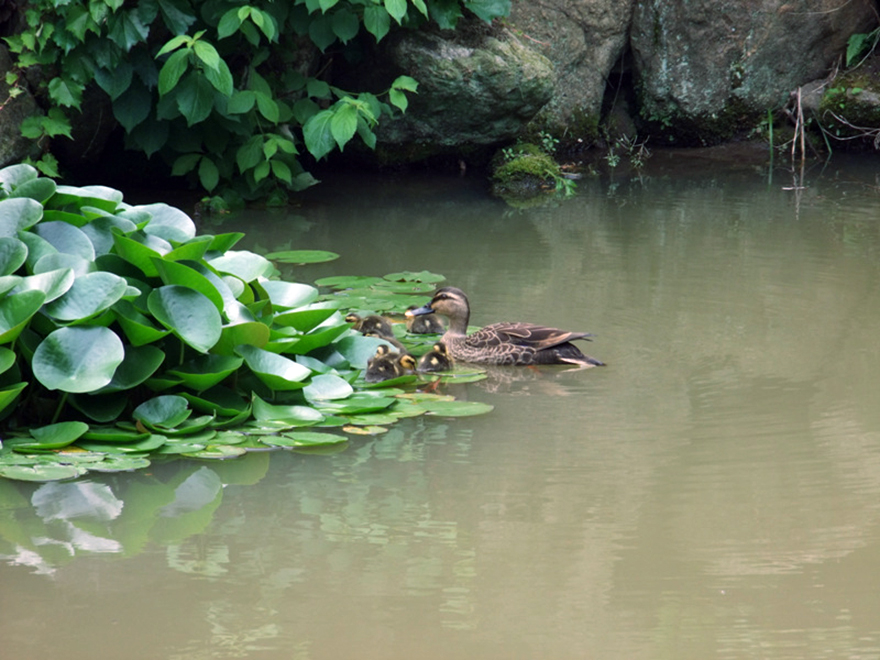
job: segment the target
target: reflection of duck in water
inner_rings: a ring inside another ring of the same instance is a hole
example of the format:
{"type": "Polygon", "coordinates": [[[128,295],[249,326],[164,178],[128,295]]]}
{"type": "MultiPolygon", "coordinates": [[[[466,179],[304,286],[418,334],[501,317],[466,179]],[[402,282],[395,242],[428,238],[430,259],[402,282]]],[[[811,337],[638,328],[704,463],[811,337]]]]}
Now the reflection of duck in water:
{"type": "Polygon", "coordinates": [[[468,298],[461,290],[453,287],[445,287],[438,290],[428,305],[406,312],[406,316],[417,316],[435,313],[448,317],[449,327],[441,339],[454,359],[474,363],[501,365],[569,364],[583,366],[604,366],[602,362],[584,354],[571,342],[580,339],[589,339],[589,333],[569,332],[554,328],[521,322],[507,323],[497,323],[486,326],[470,335],[466,334],[470,312],[468,298]]]}
{"type": "Polygon", "coordinates": [[[445,327],[441,320],[436,316],[424,315],[411,315],[407,313],[417,309],[418,305],[413,305],[407,308],[406,323],[408,332],[415,334],[441,334],[445,331],[445,327]]]}
{"type": "Polygon", "coordinates": [[[386,345],[380,345],[375,354],[368,362],[364,377],[365,381],[369,383],[376,383],[406,375],[415,371],[417,366],[414,357],[406,353],[401,354],[391,351],[386,345]]]}
{"type": "Polygon", "coordinates": [[[438,342],[432,346],[430,350],[421,357],[419,361],[417,370],[421,372],[440,372],[452,370],[453,365],[453,361],[450,355],[446,344],[442,342],[438,342]]]}

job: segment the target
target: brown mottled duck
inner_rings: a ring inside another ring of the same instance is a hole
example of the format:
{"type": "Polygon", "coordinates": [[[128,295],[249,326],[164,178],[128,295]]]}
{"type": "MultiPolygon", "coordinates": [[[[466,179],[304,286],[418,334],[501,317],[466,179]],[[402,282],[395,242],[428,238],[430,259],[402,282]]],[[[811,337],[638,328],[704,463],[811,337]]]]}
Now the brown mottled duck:
{"type": "Polygon", "coordinates": [[[466,362],[499,365],[569,364],[583,366],[604,366],[603,362],[584,354],[571,342],[580,339],[590,340],[589,333],[564,331],[556,328],[520,322],[506,322],[491,324],[469,335],[467,331],[470,313],[469,301],[463,291],[454,287],[444,287],[437,291],[428,305],[406,312],[407,315],[417,316],[435,313],[445,316],[449,321],[447,330],[441,339],[454,359],[466,362]]]}

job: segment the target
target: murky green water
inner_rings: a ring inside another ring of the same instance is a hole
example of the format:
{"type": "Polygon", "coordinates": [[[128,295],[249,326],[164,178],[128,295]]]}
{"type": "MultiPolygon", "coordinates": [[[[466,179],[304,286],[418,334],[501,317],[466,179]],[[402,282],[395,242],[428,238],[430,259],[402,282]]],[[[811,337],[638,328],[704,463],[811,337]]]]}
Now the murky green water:
{"type": "Polygon", "coordinates": [[[876,158],[842,162],[808,172],[805,190],[791,190],[791,175],[745,166],[735,169],[692,158],[667,162],[658,155],[644,178],[584,181],[578,198],[555,207],[515,211],[485,196],[478,180],[415,177],[346,181],[314,191],[298,209],[233,218],[223,229],[248,227],[250,247],[331,249],[344,255],[334,263],[291,270],[302,280],[333,274],[379,275],[400,270],[433,270],[470,293],[474,324],[521,319],[598,333],[588,352],[610,363],[604,370],[516,370],[455,390],[456,396],[493,403],[494,413],[476,418],[404,420],[382,436],[354,440],[334,456],[267,452],[231,462],[176,462],[144,472],[39,486],[0,481],[0,655],[5,658],[248,658],[316,660],[622,658],[631,659],[880,658],[880,193],[876,158]]]}

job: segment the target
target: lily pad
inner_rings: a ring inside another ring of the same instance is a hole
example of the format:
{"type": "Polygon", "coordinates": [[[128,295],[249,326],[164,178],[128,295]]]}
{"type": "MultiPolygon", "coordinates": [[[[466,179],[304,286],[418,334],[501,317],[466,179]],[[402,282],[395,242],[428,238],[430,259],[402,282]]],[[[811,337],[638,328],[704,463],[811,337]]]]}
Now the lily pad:
{"type": "Polygon", "coordinates": [[[427,410],[427,414],[449,417],[458,417],[478,415],[490,412],[494,409],[494,406],[482,402],[468,401],[436,401],[431,403],[423,402],[422,404],[427,410]]]}
{"type": "Polygon", "coordinates": [[[334,252],[318,250],[288,250],[273,252],[265,255],[267,259],[282,263],[295,264],[310,264],[328,262],[338,259],[340,255],[334,252]]]}
{"type": "Polygon", "coordinates": [[[209,351],[220,338],[222,327],[220,313],[212,302],[205,296],[197,291],[178,285],[166,285],[153,290],[148,297],[148,308],[155,318],[188,345],[204,354],[209,351]]]}
{"type": "Polygon", "coordinates": [[[101,472],[106,473],[113,472],[132,471],[146,468],[150,466],[151,460],[141,456],[127,456],[123,454],[121,455],[110,455],[105,457],[103,461],[88,465],[89,471],[101,472]]]}
{"type": "Polygon", "coordinates": [[[14,273],[21,266],[25,263],[28,252],[27,246],[22,241],[15,237],[9,236],[2,236],[0,239],[0,275],[6,275],[14,273]]]}
{"type": "Polygon", "coordinates": [[[301,389],[305,384],[301,382],[310,375],[311,371],[306,367],[288,358],[253,346],[244,345],[236,347],[236,352],[243,357],[249,368],[272,390],[288,390],[301,389]]]}
{"type": "Polygon", "coordinates": [[[124,358],[124,351],[121,339],[111,330],[104,327],[68,327],[53,331],[39,344],[33,356],[32,369],[37,380],[48,389],[74,393],[94,391],[108,384],[112,379],[114,372],[124,358]]]}
{"type": "Polygon", "coordinates": [[[354,391],[351,385],[345,379],[333,374],[325,374],[313,376],[309,384],[304,388],[303,393],[306,398],[310,401],[323,401],[340,399],[344,399],[350,396],[354,391]]]}
{"type": "Polygon", "coordinates": [[[34,290],[6,296],[0,302],[0,344],[9,343],[15,340],[25,328],[30,320],[43,305],[46,295],[41,291],[34,290]]]}
{"type": "Polygon", "coordinates": [[[347,442],[348,440],[345,436],[329,433],[313,431],[294,431],[275,436],[266,436],[261,439],[262,442],[269,445],[283,447],[297,447],[314,446],[335,444],[347,442]]]}
{"type": "Polygon", "coordinates": [[[236,458],[247,453],[247,449],[236,445],[209,445],[202,449],[197,451],[184,453],[186,457],[196,458],[218,460],[236,458]]]}
{"type": "Polygon", "coordinates": [[[71,479],[81,476],[87,472],[87,468],[77,465],[62,465],[36,464],[31,466],[21,465],[6,465],[0,464],[0,477],[4,477],[9,479],[33,482],[44,482],[71,479]]]}
{"type": "Polygon", "coordinates": [[[162,395],[153,398],[141,404],[133,411],[132,416],[145,424],[156,427],[174,428],[188,418],[192,412],[185,397],[174,395],[162,395]]]}

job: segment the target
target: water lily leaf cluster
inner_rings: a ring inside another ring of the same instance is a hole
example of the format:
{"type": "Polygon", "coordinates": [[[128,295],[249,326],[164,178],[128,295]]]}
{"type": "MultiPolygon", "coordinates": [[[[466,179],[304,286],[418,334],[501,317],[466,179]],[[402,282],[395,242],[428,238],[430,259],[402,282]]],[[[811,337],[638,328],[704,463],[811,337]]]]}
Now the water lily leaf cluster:
{"type": "MultiPolygon", "coordinates": [[[[198,235],[190,216],[167,204],[128,205],[119,191],[101,186],[69,187],[42,177],[28,164],[0,169],[0,417],[3,429],[0,451],[0,476],[34,480],[66,479],[91,471],[129,470],[144,467],[159,454],[227,459],[258,448],[345,443],[347,436],[329,432],[301,433],[303,427],[377,426],[434,410],[423,401],[414,403],[390,389],[365,390],[358,377],[380,340],[354,333],[339,309],[343,300],[321,300],[316,286],[279,280],[274,264],[262,254],[235,249],[241,233],[198,235]]],[[[471,414],[476,408],[465,403],[452,409],[445,400],[436,400],[443,415],[471,414]]]]}
{"type": "MultiPolygon", "coordinates": [[[[21,126],[23,135],[44,142],[73,135],[69,116],[83,110],[83,99],[102,97],[125,134],[127,147],[151,156],[158,153],[170,166],[172,174],[191,178],[207,191],[222,191],[230,197],[263,197],[280,202],[288,193],[316,183],[300,162],[304,156],[319,160],[357,138],[371,149],[377,144],[376,127],[382,118],[407,109],[410,95],[418,92],[417,80],[402,74],[383,89],[349,91],[335,86],[331,74],[345,62],[362,57],[364,51],[394,29],[415,28],[430,22],[442,29],[453,29],[463,16],[472,15],[487,22],[510,13],[510,0],[302,0],[250,4],[228,0],[160,0],[156,2],[124,3],[118,0],[32,0],[21,7],[20,32],[5,38],[15,65],[6,80],[16,95],[38,79],[36,94],[46,112],[26,117],[21,126]]],[[[45,173],[52,175],[57,163],[45,158],[39,162],[45,173]]]]}

